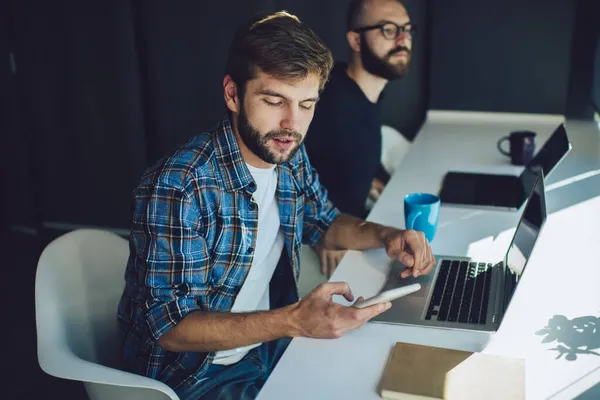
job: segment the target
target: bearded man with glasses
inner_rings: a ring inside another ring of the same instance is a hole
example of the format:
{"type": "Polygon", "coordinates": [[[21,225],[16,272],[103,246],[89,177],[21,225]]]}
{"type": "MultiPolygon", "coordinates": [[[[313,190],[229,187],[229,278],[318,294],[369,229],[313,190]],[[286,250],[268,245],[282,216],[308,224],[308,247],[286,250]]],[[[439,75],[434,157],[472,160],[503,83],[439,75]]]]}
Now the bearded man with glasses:
{"type": "MultiPolygon", "coordinates": [[[[412,44],[415,29],[402,2],[397,0],[354,0],[348,5],[347,38],[351,53],[349,64],[337,62],[322,94],[305,142],[307,151],[312,164],[319,172],[323,185],[328,189],[330,197],[342,212],[361,218],[367,217],[366,202],[368,197],[376,201],[389,177],[380,162],[382,146],[381,127],[382,92],[389,81],[401,78],[407,73],[410,65],[412,44]]],[[[317,245],[313,247],[321,260],[321,272],[329,277],[346,251],[328,250],[317,245]]]]}

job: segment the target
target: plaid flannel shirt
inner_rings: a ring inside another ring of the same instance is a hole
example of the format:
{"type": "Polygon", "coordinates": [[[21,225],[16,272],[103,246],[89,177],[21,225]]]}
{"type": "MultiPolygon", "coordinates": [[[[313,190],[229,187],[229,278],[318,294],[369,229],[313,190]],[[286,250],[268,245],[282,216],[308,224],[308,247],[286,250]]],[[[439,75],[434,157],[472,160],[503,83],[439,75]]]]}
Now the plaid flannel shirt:
{"type": "MultiPolygon", "coordinates": [[[[257,187],[242,157],[227,115],[214,131],[196,136],[145,173],[133,196],[133,212],[130,239],[130,255],[125,274],[125,289],[118,308],[118,319],[122,340],[121,354],[125,369],[163,381],[174,389],[195,385],[211,364],[214,353],[169,352],[156,343],[160,337],[194,310],[229,312],[251,266],[258,228],[258,209],[251,196],[257,187]]],[[[285,245],[282,257],[289,272],[293,272],[287,304],[297,299],[296,281],[299,274],[299,258],[301,243],[313,244],[318,242],[340,212],[327,198],[326,190],[320,185],[316,171],[311,166],[303,145],[293,159],[278,166],[278,185],[276,193],[285,245]]],[[[273,279],[282,273],[277,271],[273,279]]]]}

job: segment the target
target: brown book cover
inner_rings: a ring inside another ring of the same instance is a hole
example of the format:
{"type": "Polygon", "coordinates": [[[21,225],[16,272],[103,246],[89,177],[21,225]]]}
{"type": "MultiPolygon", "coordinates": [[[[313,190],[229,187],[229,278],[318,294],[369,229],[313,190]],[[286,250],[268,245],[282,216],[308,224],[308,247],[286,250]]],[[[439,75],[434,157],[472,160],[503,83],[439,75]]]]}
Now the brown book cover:
{"type": "Polygon", "coordinates": [[[398,342],[395,346],[386,366],[380,385],[381,396],[387,400],[458,400],[483,399],[489,400],[498,399],[525,399],[525,360],[471,352],[398,342]]]}

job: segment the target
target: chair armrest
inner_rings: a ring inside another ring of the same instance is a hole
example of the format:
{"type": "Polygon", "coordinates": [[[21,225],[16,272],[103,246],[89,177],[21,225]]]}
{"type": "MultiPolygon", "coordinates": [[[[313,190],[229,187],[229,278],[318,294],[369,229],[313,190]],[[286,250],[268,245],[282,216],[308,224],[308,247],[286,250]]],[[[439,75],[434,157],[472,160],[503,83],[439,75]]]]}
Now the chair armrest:
{"type": "Polygon", "coordinates": [[[67,348],[55,348],[54,349],[38,350],[38,358],[41,369],[48,374],[60,378],[95,383],[128,387],[143,388],[153,389],[161,392],[174,399],[179,399],[176,393],[168,386],[160,381],[132,373],[90,362],[77,357],[74,353],[67,348]]]}

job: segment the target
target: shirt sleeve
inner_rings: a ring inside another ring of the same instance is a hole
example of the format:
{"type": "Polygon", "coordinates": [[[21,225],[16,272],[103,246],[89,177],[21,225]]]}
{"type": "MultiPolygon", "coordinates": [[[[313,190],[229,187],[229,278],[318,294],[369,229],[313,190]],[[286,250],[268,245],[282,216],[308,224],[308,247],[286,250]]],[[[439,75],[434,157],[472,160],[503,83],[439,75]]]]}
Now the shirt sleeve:
{"type": "Polygon", "coordinates": [[[320,184],[319,177],[315,169],[311,166],[305,151],[304,146],[301,147],[303,172],[306,175],[304,181],[306,182],[305,193],[305,199],[303,229],[303,244],[313,245],[318,243],[324,234],[329,228],[333,222],[341,213],[339,209],[329,200],[327,190],[320,184]]]}
{"type": "Polygon", "coordinates": [[[156,184],[138,190],[135,198],[132,229],[132,251],[135,251],[139,284],[143,285],[141,292],[145,301],[143,305],[147,325],[153,338],[157,340],[166,332],[177,324],[191,312],[200,309],[197,295],[205,293],[206,279],[209,264],[205,239],[201,235],[199,212],[196,200],[180,189],[156,184]]]}

